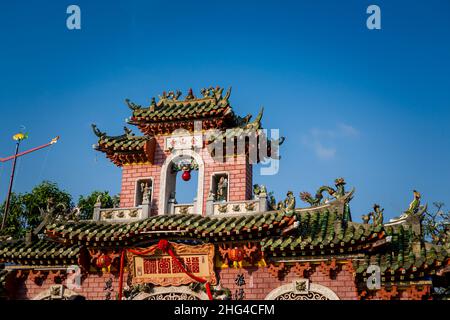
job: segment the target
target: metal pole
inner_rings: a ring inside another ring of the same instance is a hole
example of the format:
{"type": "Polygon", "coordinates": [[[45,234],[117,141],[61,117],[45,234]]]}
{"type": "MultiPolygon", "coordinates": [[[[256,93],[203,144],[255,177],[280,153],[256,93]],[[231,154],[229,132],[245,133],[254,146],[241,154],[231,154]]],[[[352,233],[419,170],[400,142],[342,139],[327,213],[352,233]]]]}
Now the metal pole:
{"type": "Polygon", "coordinates": [[[0,162],[5,162],[15,158],[17,158],[28,154],[39,150],[50,146],[57,143],[59,139],[59,136],[57,136],[48,143],[38,147],[30,149],[26,151],[19,153],[16,155],[11,156],[4,158],[0,158],[0,162]]]}
{"type": "Polygon", "coordinates": [[[16,170],[17,156],[19,152],[19,148],[21,140],[18,140],[16,144],[16,148],[15,155],[13,163],[12,170],[9,187],[6,201],[5,208],[2,221],[1,230],[3,230],[4,229],[6,225],[6,221],[9,211],[11,194],[14,180],[15,170],[16,170]]]}

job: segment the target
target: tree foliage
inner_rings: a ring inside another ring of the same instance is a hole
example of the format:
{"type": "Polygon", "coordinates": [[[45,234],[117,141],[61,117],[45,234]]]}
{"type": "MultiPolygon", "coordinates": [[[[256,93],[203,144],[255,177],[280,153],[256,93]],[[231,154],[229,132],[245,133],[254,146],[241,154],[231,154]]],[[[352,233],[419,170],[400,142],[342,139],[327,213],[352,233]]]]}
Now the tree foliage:
{"type": "Polygon", "coordinates": [[[80,196],[79,198],[78,205],[77,205],[80,210],[81,219],[92,219],[94,208],[98,198],[100,197],[101,204],[102,208],[112,208],[118,206],[118,196],[111,196],[108,191],[93,191],[92,193],[86,196],[80,196]]]}
{"type": "MultiPolygon", "coordinates": [[[[11,197],[10,208],[6,223],[5,230],[1,233],[17,237],[23,236],[26,230],[35,228],[41,222],[41,213],[39,209],[46,209],[49,199],[53,199],[54,203],[62,204],[59,210],[69,209],[73,208],[72,198],[70,194],[65,191],[59,189],[58,184],[47,181],[45,181],[32,189],[31,192],[20,194],[12,193],[11,197]]],[[[3,220],[3,216],[5,209],[5,202],[0,207],[1,217],[3,220]]]]}
{"type": "MultiPolygon", "coordinates": [[[[8,215],[5,228],[0,235],[7,235],[16,238],[23,237],[26,231],[33,229],[42,221],[41,210],[46,211],[49,204],[49,199],[53,204],[53,208],[55,208],[54,214],[65,214],[73,209],[74,205],[71,195],[65,191],[60,189],[56,183],[45,181],[35,187],[29,193],[12,193],[11,197],[9,214],[8,215]]],[[[118,206],[119,200],[119,196],[112,196],[106,191],[95,191],[86,196],[80,196],[77,206],[80,210],[81,219],[91,219],[93,214],[94,206],[99,196],[102,204],[102,208],[110,208],[118,206]]],[[[0,219],[2,219],[5,209],[5,201],[0,206],[0,219]]]]}
{"type": "Polygon", "coordinates": [[[431,240],[435,244],[447,244],[450,240],[450,211],[444,210],[445,204],[441,202],[434,202],[434,212],[426,212],[423,222],[423,227],[424,235],[426,240],[431,240]]]}

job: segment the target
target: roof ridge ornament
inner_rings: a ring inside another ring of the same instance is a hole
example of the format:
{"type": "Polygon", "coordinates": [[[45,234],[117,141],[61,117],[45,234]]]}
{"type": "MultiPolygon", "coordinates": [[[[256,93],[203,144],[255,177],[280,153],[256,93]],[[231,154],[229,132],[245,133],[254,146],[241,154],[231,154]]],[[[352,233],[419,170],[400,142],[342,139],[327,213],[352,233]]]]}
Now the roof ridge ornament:
{"type": "Polygon", "coordinates": [[[127,98],[126,100],[125,98],[125,103],[127,104],[130,109],[134,111],[142,108],[141,106],[130,101],[131,100],[127,98]]]}
{"type": "Polygon", "coordinates": [[[308,192],[300,192],[300,199],[305,202],[309,203],[312,207],[320,205],[327,202],[323,198],[323,193],[326,192],[333,198],[338,199],[342,198],[345,194],[345,189],[344,187],[346,183],[343,177],[335,179],[335,189],[331,187],[325,185],[318,188],[314,197],[308,192]]]}
{"type": "Polygon", "coordinates": [[[150,112],[154,112],[156,108],[156,106],[157,106],[155,97],[152,97],[150,107],[149,105],[149,110],[150,112]]]}
{"type": "Polygon", "coordinates": [[[197,98],[194,96],[192,88],[190,88],[188,92],[188,94],[185,98],[185,101],[193,100],[197,98]]]}
{"type": "Polygon", "coordinates": [[[105,137],[106,135],[106,133],[99,130],[96,124],[91,124],[91,126],[95,135],[100,138],[105,137]]]}
{"type": "Polygon", "coordinates": [[[159,95],[159,99],[161,100],[165,100],[178,101],[179,97],[183,94],[182,93],[180,90],[176,90],[175,92],[171,90],[172,91],[165,92],[167,91],[163,91],[162,95],[159,95]]]}
{"type": "Polygon", "coordinates": [[[374,204],[373,207],[373,211],[368,213],[367,215],[362,215],[363,224],[369,224],[370,220],[372,220],[372,224],[376,227],[382,225],[383,225],[384,215],[384,208],[381,208],[379,204],[374,204]]]}
{"type": "Polygon", "coordinates": [[[232,87],[230,86],[225,95],[223,99],[223,100],[228,101],[230,97],[232,89],[232,87]]]}
{"type": "Polygon", "coordinates": [[[263,115],[264,111],[264,107],[262,106],[258,114],[255,119],[251,122],[249,122],[252,116],[250,115],[248,115],[242,119],[247,121],[248,122],[244,125],[244,129],[249,130],[253,129],[256,130],[261,128],[261,122],[263,115]],[[248,119],[248,120],[245,119],[249,118],[248,119]]]}
{"type": "Polygon", "coordinates": [[[413,189],[413,194],[414,198],[413,199],[409,205],[408,209],[405,211],[403,213],[400,217],[396,217],[390,220],[389,222],[395,222],[403,220],[406,220],[408,217],[417,216],[421,217],[425,212],[427,208],[427,206],[421,206],[420,203],[421,195],[418,191],[414,190],[413,189]]]}
{"type": "Polygon", "coordinates": [[[124,125],[124,129],[123,127],[126,136],[128,139],[134,137],[135,135],[131,129],[125,126],[124,125]]]}

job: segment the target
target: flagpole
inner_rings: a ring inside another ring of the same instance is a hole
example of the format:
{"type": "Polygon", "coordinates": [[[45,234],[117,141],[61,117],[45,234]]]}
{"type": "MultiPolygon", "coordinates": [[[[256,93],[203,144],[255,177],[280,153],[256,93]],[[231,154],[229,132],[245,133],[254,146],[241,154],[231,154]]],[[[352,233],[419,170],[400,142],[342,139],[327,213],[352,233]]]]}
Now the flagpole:
{"type": "Polygon", "coordinates": [[[22,156],[33,152],[50,146],[58,142],[60,136],[58,136],[53,139],[48,143],[44,145],[19,153],[20,142],[27,138],[27,134],[19,133],[14,135],[13,139],[17,141],[16,148],[14,156],[12,156],[5,158],[0,158],[0,162],[5,162],[14,159],[8,192],[1,226],[1,231],[5,228],[10,207],[10,203],[15,174],[17,161],[17,158],[22,156]]]}
{"type": "Polygon", "coordinates": [[[18,138],[16,145],[16,147],[14,159],[12,169],[7,197],[2,221],[1,230],[3,230],[6,224],[6,220],[9,213],[10,202],[12,190],[14,179],[17,161],[17,156],[19,152],[19,150],[20,144],[22,140],[18,138]]]}

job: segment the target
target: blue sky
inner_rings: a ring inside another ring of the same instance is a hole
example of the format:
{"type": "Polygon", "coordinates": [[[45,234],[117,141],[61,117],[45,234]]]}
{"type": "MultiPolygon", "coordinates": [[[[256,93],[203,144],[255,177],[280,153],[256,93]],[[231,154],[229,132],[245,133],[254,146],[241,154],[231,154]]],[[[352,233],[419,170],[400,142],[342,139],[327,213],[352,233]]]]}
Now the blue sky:
{"type": "MultiPolygon", "coordinates": [[[[164,90],[179,89],[185,92],[190,87],[197,91],[206,86],[233,86],[231,101],[237,114],[257,113],[262,104],[265,108],[263,123],[266,128],[279,128],[287,138],[281,150],[282,158],[279,175],[259,176],[256,167],[254,182],[264,183],[281,199],[288,190],[314,192],[320,185],[332,183],[335,178],[342,176],[357,190],[352,205],[354,220],[370,210],[374,202],[381,204],[387,217],[397,216],[408,206],[415,188],[422,193],[424,202],[442,201],[450,205],[450,135],[449,130],[450,108],[450,2],[446,0],[411,1],[171,1],[53,1],[4,1],[0,3],[0,158],[14,152],[14,144],[10,137],[24,125],[31,136],[22,149],[45,143],[56,135],[61,135],[61,142],[48,151],[41,151],[20,160],[14,190],[20,192],[29,190],[43,179],[53,180],[76,197],[96,189],[119,192],[121,170],[91,149],[96,140],[89,126],[94,122],[110,134],[120,134],[129,110],[123,102],[126,97],[144,105],[164,90]],[[81,7],[82,30],[70,31],[66,28],[66,9],[72,3],[81,7]],[[366,9],[372,3],[381,7],[382,30],[366,29],[366,9]]],[[[0,169],[0,200],[6,195],[10,163],[0,169]]]]}

